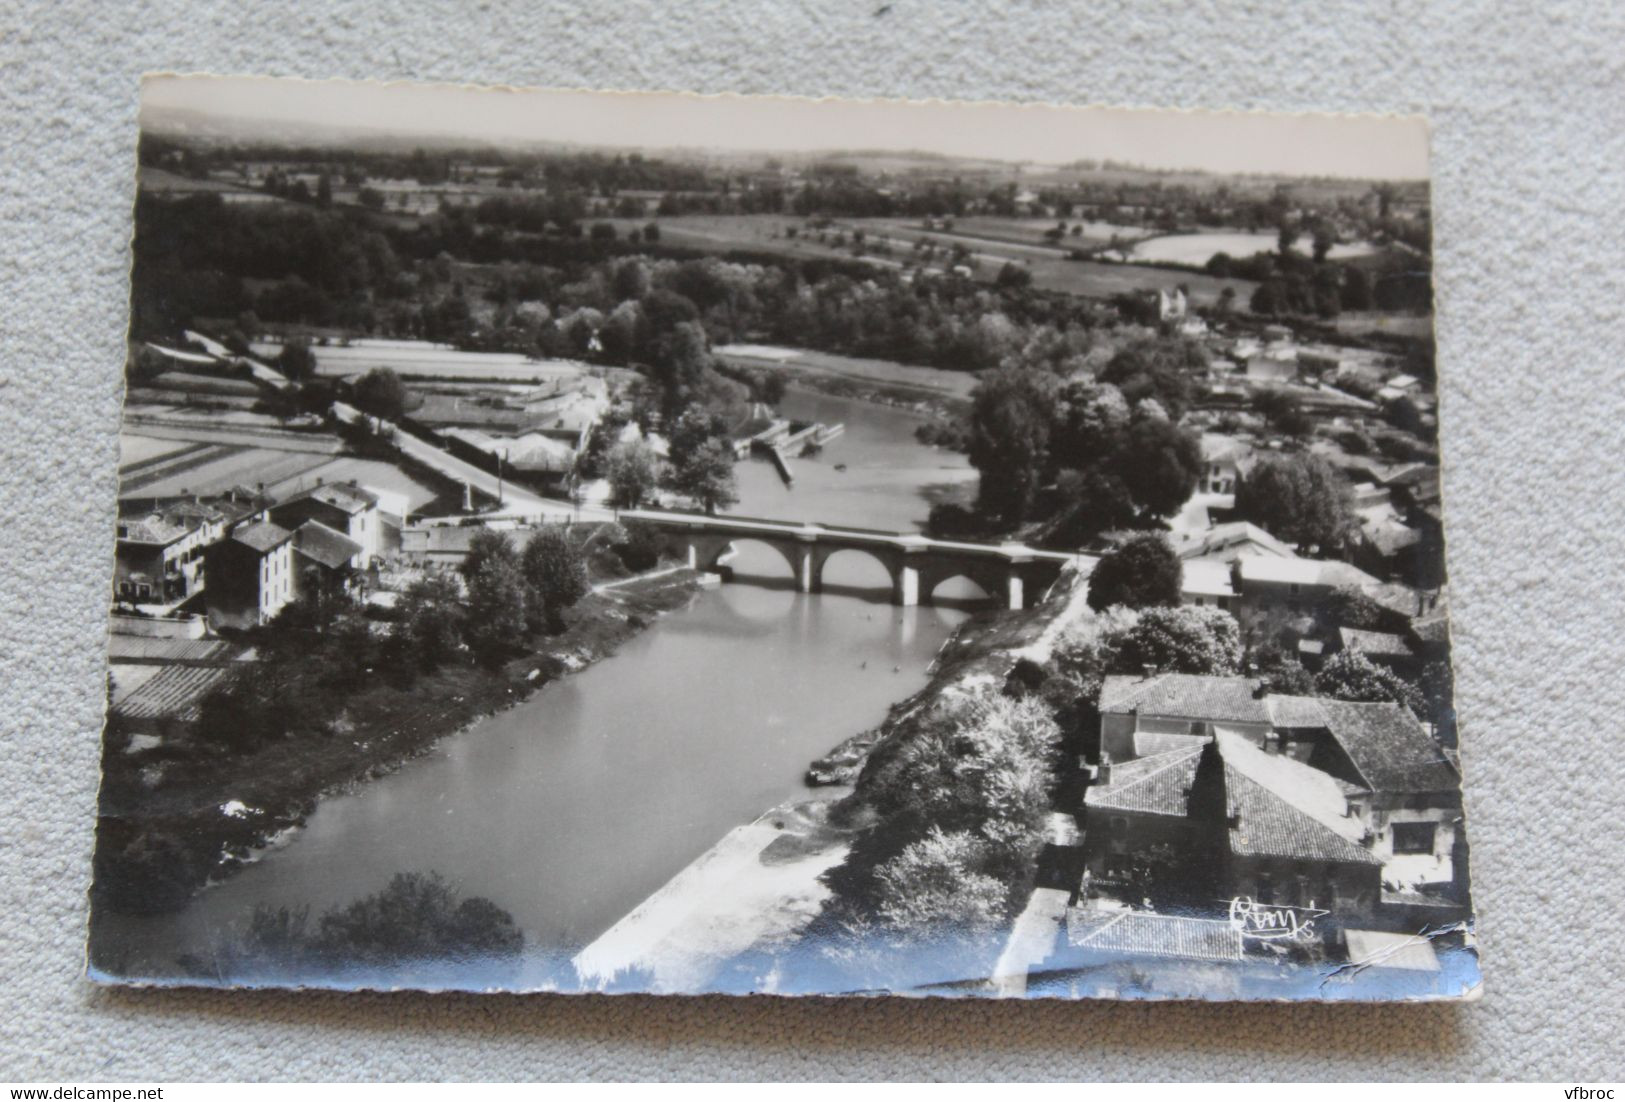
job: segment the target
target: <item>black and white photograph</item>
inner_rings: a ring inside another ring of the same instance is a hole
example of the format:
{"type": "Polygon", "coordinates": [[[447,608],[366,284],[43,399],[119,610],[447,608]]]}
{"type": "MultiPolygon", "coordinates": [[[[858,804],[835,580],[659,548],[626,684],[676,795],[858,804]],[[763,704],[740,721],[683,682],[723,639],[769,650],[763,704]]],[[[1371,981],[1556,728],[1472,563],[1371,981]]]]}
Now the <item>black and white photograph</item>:
{"type": "Polygon", "coordinates": [[[99,984],[500,992],[1338,1001],[1473,1000],[1481,991],[1462,789],[1474,734],[1454,708],[1435,355],[1429,129],[1424,117],[570,91],[212,76],[149,76],[141,89],[99,801],[90,899],[88,975],[99,984]]]}

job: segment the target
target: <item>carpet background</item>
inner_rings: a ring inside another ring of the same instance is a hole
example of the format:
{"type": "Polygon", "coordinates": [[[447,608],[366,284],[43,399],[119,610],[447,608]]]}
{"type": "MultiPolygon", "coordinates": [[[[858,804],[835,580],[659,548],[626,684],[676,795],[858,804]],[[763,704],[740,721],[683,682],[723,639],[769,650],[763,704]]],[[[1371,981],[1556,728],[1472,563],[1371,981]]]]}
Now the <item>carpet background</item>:
{"type": "Polygon", "coordinates": [[[55,5],[0,3],[0,85],[5,145],[0,165],[0,565],[0,1074],[34,1079],[739,1077],[1620,1078],[1622,1073],[1618,814],[1621,627],[1621,322],[1625,141],[1625,9],[1603,5],[1278,3],[1160,5],[829,0],[817,4],[639,0],[311,4],[281,0],[117,6],[65,0],[55,5]],[[539,85],[1426,113],[1433,119],[1440,359],[1457,664],[1486,997],[1470,1006],[1077,1005],[835,1000],[364,996],[98,991],[81,978],[115,486],[138,75],[154,69],[539,85]]]}

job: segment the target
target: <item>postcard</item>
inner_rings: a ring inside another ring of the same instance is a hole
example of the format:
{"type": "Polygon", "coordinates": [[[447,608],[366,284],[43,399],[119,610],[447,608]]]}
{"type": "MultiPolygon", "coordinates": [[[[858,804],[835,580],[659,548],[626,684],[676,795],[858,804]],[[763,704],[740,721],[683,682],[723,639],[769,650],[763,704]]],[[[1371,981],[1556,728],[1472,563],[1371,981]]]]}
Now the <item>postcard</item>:
{"type": "Polygon", "coordinates": [[[1479,993],[1442,534],[1427,124],[1417,118],[535,90],[158,75],[143,82],[89,976],[100,983],[236,987],[1144,999],[1463,1000],[1479,993]]]}

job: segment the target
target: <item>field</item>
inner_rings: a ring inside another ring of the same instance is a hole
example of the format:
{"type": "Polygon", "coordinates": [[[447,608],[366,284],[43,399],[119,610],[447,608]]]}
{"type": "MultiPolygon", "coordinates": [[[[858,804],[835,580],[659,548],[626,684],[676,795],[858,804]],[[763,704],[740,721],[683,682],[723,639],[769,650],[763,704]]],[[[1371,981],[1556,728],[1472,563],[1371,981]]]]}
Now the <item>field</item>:
{"type": "MultiPolygon", "coordinates": [[[[913,241],[926,236],[940,245],[964,244],[978,266],[977,279],[992,280],[1007,261],[1020,264],[1033,273],[1035,287],[1083,297],[1106,297],[1114,294],[1186,286],[1195,305],[1215,303],[1225,286],[1232,287],[1243,303],[1257,285],[1241,279],[1220,280],[1202,274],[1111,263],[1067,259],[1068,250],[1090,242],[1090,238],[1066,238],[1067,244],[1052,246],[1041,243],[1042,229],[1054,224],[1049,221],[989,218],[964,220],[965,226],[978,226],[989,235],[1012,234],[1017,226],[1036,243],[962,234],[958,223],[953,233],[915,228],[913,223],[897,219],[852,220],[835,224],[828,232],[851,234],[852,229],[864,227],[869,245],[883,239],[892,243],[890,256],[853,258],[851,245],[823,244],[801,232],[793,239],[783,235],[788,227],[802,227],[802,220],[785,216],[697,215],[661,220],[662,242],[712,252],[740,250],[803,258],[860,259],[877,267],[899,269],[913,258],[913,241]]],[[[1090,232],[1109,230],[1144,231],[1092,222],[1090,232]]],[[[638,223],[623,220],[616,224],[625,231],[638,223]]],[[[1094,245],[1110,239],[1106,237],[1093,239],[1094,245]]]]}
{"type": "Polygon", "coordinates": [[[1256,282],[1240,279],[1220,279],[1201,273],[1145,267],[1137,265],[1098,261],[1038,260],[1028,265],[1037,288],[1088,297],[1107,297],[1115,294],[1148,291],[1182,286],[1186,288],[1192,306],[1207,306],[1216,302],[1226,287],[1233,289],[1239,303],[1245,304],[1257,286],[1256,282]]]}
{"type": "MultiPolygon", "coordinates": [[[[1162,263],[1175,263],[1202,266],[1216,253],[1223,252],[1235,258],[1249,257],[1260,252],[1274,252],[1279,245],[1276,233],[1217,232],[1161,236],[1144,241],[1135,246],[1131,255],[1134,260],[1162,263]]],[[[1363,243],[1333,245],[1328,255],[1330,259],[1339,260],[1370,255],[1378,250],[1374,245],[1363,243]]],[[[1307,242],[1300,242],[1300,250],[1307,246],[1307,242]]]]}
{"type": "Polygon", "coordinates": [[[1065,219],[1068,229],[1062,239],[1051,244],[1043,235],[1063,220],[1046,218],[1014,218],[990,216],[975,216],[957,219],[952,230],[926,230],[920,221],[894,218],[854,220],[851,224],[869,231],[871,227],[912,247],[913,240],[924,238],[941,245],[962,244],[971,249],[1001,246],[1015,250],[1021,255],[1063,255],[1070,249],[1106,244],[1114,236],[1137,238],[1153,232],[1142,227],[1065,219]],[[1081,233],[1073,236],[1071,227],[1082,225],[1081,233]]]}
{"type": "Polygon", "coordinates": [[[161,457],[167,456],[192,446],[189,442],[126,434],[120,434],[120,459],[119,464],[121,470],[137,464],[144,464],[161,457]]]}
{"type": "Polygon", "coordinates": [[[328,456],[317,453],[275,450],[268,448],[227,446],[218,449],[201,464],[176,470],[159,470],[154,477],[136,476],[125,480],[119,489],[122,496],[162,497],[192,494],[210,495],[223,492],[234,486],[254,487],[258,484],[270,485],[315,469],[330,461],[328,456]]]}
{"type": "Polygon", "coordinates": [[[268,194],[250,189],[236,183],[218,178],[196,179],[151,166],[140,166],[137,184],[141,190],[175,196],[207,192],[219,194],[227,202],[281,202],[277,198],[268,194]]]}
{"type": "MultiPolygon", "coordinates": [[[[346,345],[317,346],[312,349],[317,361],[317,375],[344,377],[359,374],[376,367],[388,367],[404,378],[491,380],[533,384],[575,378],[588,369],[578,362],[559,360],[532,360],[519,353],[486,353],[457,351],[447,346],[413,341],[359,340],[346,345]]],[[[258,343],[251,346],[257,356],[273,358],[280,353],[280,344],[258,343]]]]}

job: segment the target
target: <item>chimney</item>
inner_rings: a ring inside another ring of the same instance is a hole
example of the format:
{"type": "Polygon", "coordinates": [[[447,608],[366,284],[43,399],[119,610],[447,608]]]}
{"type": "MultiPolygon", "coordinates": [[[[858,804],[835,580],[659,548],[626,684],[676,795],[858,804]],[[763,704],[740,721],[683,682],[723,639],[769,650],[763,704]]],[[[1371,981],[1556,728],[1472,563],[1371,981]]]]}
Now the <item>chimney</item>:
{"type": "Polygon", "coordinates": [[[1159,672],[1159,665],[1151,663],[1146,663],[1142,665],[1143,678],[1148,680],[1157,676],[1159,672]]]}
{"type": "Polygon", "coordinates": [[[1112,766],[1109,761],[1103,761],[1096,767],[1094,781],[1094,785],[1109,785],[1111,782],[1112,766]]]}

